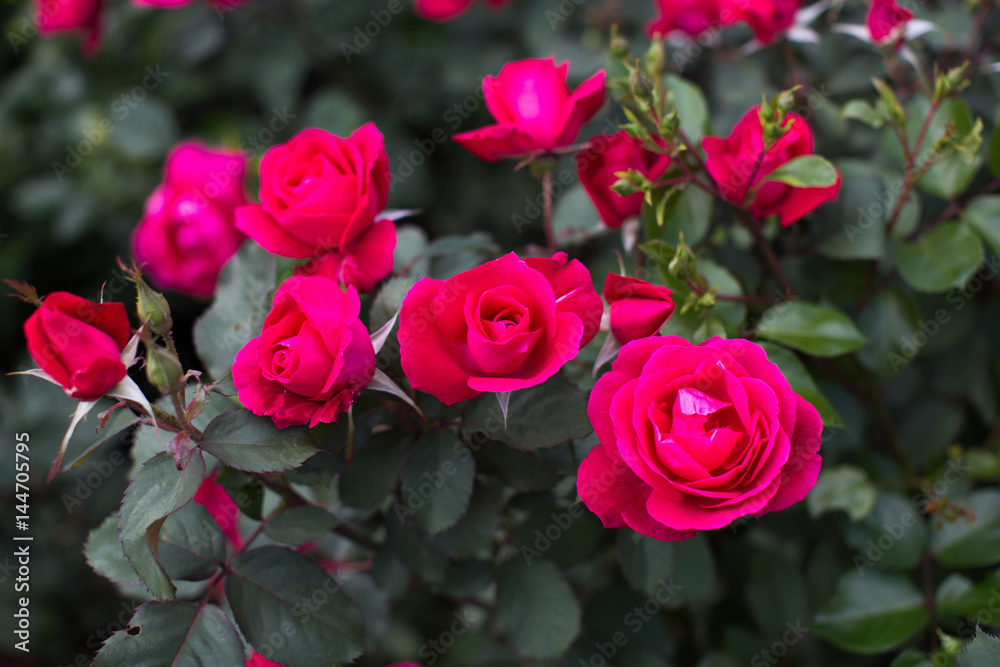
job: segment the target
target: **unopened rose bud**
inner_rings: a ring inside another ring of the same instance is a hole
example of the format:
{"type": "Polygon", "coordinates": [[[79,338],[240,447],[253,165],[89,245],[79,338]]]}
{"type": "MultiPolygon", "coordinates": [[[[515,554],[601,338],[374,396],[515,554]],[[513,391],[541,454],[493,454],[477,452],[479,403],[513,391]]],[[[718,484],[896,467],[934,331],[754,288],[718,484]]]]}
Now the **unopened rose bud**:
{"type": "Polygon", "coordinates": [[[162,335],[168,334],[172,327],[172,319],[169,305],[163,295],[155,291],[143,279],[139,278],[136,280],[137,294],[137,310],[140,320],[147,325],[152,332],[162,335]]]}
{"type": "Polygon", "coordinates": [[[165,348],[150,342],[146,347],[145,363],[147,378],[151,384],[157,387],[162,393],[169,394],[178,391],[181,386],[183,375],[183,369],[178,359],[165,348]]]}
{"type": "Polygon", "coordinates": [[[625,37],[617,36],[611,41],[610,48],[611,55],[616,58],[626,58],[629,54],[630,46],[629,42],[625,37]]]}

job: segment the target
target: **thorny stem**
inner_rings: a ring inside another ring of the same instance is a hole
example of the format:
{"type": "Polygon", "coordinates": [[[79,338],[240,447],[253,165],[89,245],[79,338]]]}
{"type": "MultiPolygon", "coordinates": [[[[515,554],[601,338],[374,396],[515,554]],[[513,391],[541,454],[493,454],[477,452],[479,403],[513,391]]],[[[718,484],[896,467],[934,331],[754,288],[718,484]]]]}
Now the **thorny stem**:
{"type": "Polygon", "coordinates": [[[544,207],[544,226],[547,249],[550,255],[556,252],[557,247],[553,229],[553,178],[551,169],[545,169],[542,180],[544,207]]]}
{"type": "MultiPolygon", "coordinates": [[[[904,184],[887,221],[886,232],[890,233],[895,225],[913,187],[929,166],[933,159],[932,156],[914,172],[914,167],[931,122],[937,111],[940,101],[935,98],[921,126],[912,149],[908,151],[908,156],[904,171],[904,184]]],[[[902,145],[906,146],[905,140],[902,145]]],[[[905,139],[904,135],[901,139],[905,139]]]]}

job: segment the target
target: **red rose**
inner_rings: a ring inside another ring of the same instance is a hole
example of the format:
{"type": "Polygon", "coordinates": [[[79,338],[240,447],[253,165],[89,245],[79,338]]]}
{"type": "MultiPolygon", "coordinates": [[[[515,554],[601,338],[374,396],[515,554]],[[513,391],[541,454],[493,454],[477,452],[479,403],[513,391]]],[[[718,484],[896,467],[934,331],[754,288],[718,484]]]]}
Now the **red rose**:
{"type": "Polygon", "coordinates": [[[360,300],[354,287],[345,292],[333,281],[321,276],[293,276],[279,286],[259,337],[252,339],[237,355],[232,372],[239,399],[255,414],[270,417],[279,428],[300,424],[330,423],[349,408],[360,391],[370,383],[375,369],[374,349],[368,331],[359,318],[360,300]]]}
{"type": "Polygon", "coordinates": [[[664,36],[678,30],[691,36],[696,36],[714,27],[719,27],[734,22],[727,14],[727,20],[723,21],[722,0],[654,0],[653,4],[658,12],[657,16],[648,22],[646,26],[647,35],[651,37],[657,33],[664,36]]]}
{"type": "MultiPolygon", "coordinates": [[[[449,21],[457,18],[467,11],[473,4],[473,0],[414,0],[414,7],[417,14],[425,18],[436,21],[449,21]]],[[[490,7],[499,7],[506,4],[509,0],[487,0],[490,7]]]]}
{"type": "Polygon", "coordinates": [[[772,42],[775,36],[791,27],[794,23],[795,15],[799,8],[800,0],[725,0],[723,13],[736,21],[745,21],[751,26],[759,42],[766,44],[772,42]]]}
{"type": "Polygon", "coordinates": [[[159,286],[198,297],[208,297],[214,293],[220,270],[247,237],[235,227],[235,209],[246,203],[243,182],[247,159],[240,152],[208,148],[196,142],[185,142],[173,148],[165,164],[164,181],[146,201],[144,216],[133,234],[132,244],[134,256],[159,286]]]}
{"type": "Polygon", "coordinates": [[[238,523],[241,512],[238,505],[224,488],[216,480],[218,476],[218,469],[208,477],[203,480],[195,494],[192,500],[203,506],[215,520],[222,532],[235,549],[240,549],[244,543],[238,523]]]}
{"type": "Polygon", "coordinates": [[[615,172],[624,172],[631,168],[655,182],[666,170],[671,162],[668,155],[643,149],[643,142],[630,136],[623,130],[604,140],[600,138],[591,140],[589,147],[577,154],[576,160],[579,179],[601,216],[602,221],[610,228],[620,228],[625,219],[639,215],[643,200],[643,193],[621,196],[612,191],[611,186],[619,179],[615,172]]]}
{"type": "Polygon", "coordinates": [[[96,52],[100,39],[99,21],[101,5],[100,0],[35,0],[35,23],[40,34],[47,36],[66,31],[80,31],[84,37],[83,49],[86,54],[96,52]]]}
{"type": "Polygon", "coordinates": [[[398,335],[403,370],[415,389],[429,392],[448,405],[480,396],[485,392],[504,392],[535,386],[552,376],[597,334],[604,306],[593,287],[589,271],[577,260],[567,261],[567,255],[561,252],[550,258],[519,259],[513,252],[444,281],[424,277],[412,287],[403,302],[398,335]]]}
{"type": "MultiPolygon", "coordinates": [[[[793,158],[814,153],[811,128],[803,118],[793,113],[786,114],[786,133],[765,152],[759,106],[749,110],[726,138],[705,137],[701,143],[707,155],[707,169],[725,198],[735,204],[743,206],[748,193],[776,169],[793,158]]],[[[838,171],[836,183],[827,187],[795,187],[779,182],[769,182],[760,187],[748,205],[749,212],[759,220],[776,214],[782,226],[788,226],[826,202],[837,198],[842,180],[838,171]]]]}
{"type": "Polygon", "coordinates": [[[821,464],[819,450],[822,422],[815,408],[792,390],[778,367],[769,361],[763,349],[751,341],[712,339],[698,347],[676,336],[637,339],[622,348],[612,370],[601,377],[590,394],[588,414],[600,441],[578,468],[578,491],[585,504],[609,527],[629,527],[653,538],[671,540],[690,538],[696,531],[724,527],[743,515],[757,516],[784,508],[803,499],[815,483],[821,464]]]}
{"type": "Polygon", "coordinates": [[[257,652],[253,652],[251,658],[245,661],[245,667],[283,667],[278,663],[274,662],[266,658],[257,652]]]}
{"type": "Polygon", "coordinates": [[[343,286],[353,286],[361,293],[371,292],[377,283],[392,272],[395,246],[397,241],[395,226],[391,219],[381,219],[362,236],[341,249],[330,251],[295,269],[295,275],[321,275],[336,281],[343,286]]]}
{"type": "Polygon", "coordinates": [[[306,258],[346,246],[366,232],[384,208],[389,194],[390,172],[382,134],[369,122],[344,139],[319,129],[305,129],[287,142],[269,149],[262,159],[260,167],[260,204],[237,208],[237,226],[269,252],[290,258],[306,258]]]}
{"type": "Polygon", "coordinates": [[[610,307],[610,326],[612,334],[621,344],[656,334],[673,312],[675,307],[671,290],[662,286],[655,286],[642,280],[609,273],[604,286],[604,297],[610,307]]]}
{"type": "Polygon", "coordinates": [[[130,338],[129,322],[124,305],[118,302],[98,304],[65,292],[55,292],[46,297],[39,308],[25,321],[24,328],[29,353],[42,370],[63,387],[70,397],[83,401],[96,401],[126,377],[126,367],[120,358],[130,338]]]}
{"type": "Polygon", "coordinates": [[[498,124],[455,135],[454,140],[477,156],[489,161],[537,152],[544,152],[572,144],[577,137],[581,128],[598,110],[604,102],[605,94],[604,83],[605,73],[602,69],[585,81],[571,94],[566,82],[569,68],[569,61],[557,65],[552,57],[545,59],[528,59],[508,63],[502,67],[497,77],[485,76],[483,83],[485,103],[498,124]]]}
{"type": "Polygon", "coordinates": [[[913,17],[912,12],[898,5],[892,0],[872,0],[866,18],[866,23],[873,40],[882,44],[890,44],[898,41],[902,44],[901,40],[905,37],[906,25],[913,17]]]}

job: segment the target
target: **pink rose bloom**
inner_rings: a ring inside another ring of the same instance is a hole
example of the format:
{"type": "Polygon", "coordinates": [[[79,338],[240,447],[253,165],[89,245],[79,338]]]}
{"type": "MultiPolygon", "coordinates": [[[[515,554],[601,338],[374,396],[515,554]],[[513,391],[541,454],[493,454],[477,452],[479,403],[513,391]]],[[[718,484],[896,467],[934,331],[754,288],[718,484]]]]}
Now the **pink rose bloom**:
{"type": "Polygon", "coordinates": [[[620,228],[625,219],[639,215],[644,197],[642,193],[621,196],[612,191],[611,186],[620,178],[614,174],[633,169],[655,182],[667,169],[670,163],[670,156],[646,150],[643,146],[643,142],[630,136],[623,130],[606,139],[599,137],[591,140],[589,147],[576,155],[576,162],[579,179],[598,211],[605,225],[612,228],[620,228]]]}
{"type": "Polygon", "coordinates": [[[245,667],[283,667],[279,663],[269,660],[257,652],[253,652],[252,657],[245,662],[245,667]]]}
{"type": "MultiPolygon", "coordinates": [[[[707,169],[725,198],[738,206],[742,206],[748,192],[779,167],[796,157],[813,154],[813,139],[811,129],[805,119],[793,112],[786,115],[787,132],[765,152],[762,127],[757,106],[749,110],[733,129],[728,138],[706,137],[701,142],[707,156],[707,169]]],[[[769,182],[760,187],[747,209],[755,218],[762,219],[776,214],[782,226],[789,226],[824,203],[837,199],[842,179],[838,171],[836,183],[827,187],[796,187],[780,182],[769,182]]]]}
{"type": "MultiPolygon", "coordinates": [[[[414,10],[421,17],[436,21],[443,22],[454,20],[466,12],[473,5],[473,0],[414,0],[414,10]]],[[[491,8],[499,8],[510,0],[486,0],[491,8]]]]}
{"type": "Polygon", "coordinates": [[[392,272],[395,246],[397,241],[395,226],[391,219],[381,219],[359,238],[338,250],[332,250],[306,262],[295,270],[295,275],[321,275],[336,281],[343,286],[353,286],[361,293],[370,292],[376,284],[392,272]]]}
{"type": "Polygon", "coordinates": [[[735,22],[740,21],[745,21],[751,26],[758,41],[765,44],[772,42],[776,36],[790,28],[794,23],[796,13],[800,5],[800,0],[724,0],[723,15],[735,22]]]}
{"type": "Polygon", "coordinates": [[[100,40],[99,24],[101,4],[100,0],[34,0],[35,8],[34,20],[40,34],[48,38],[56,33],[79,31],[84,36],[83,49],[85,53],[92,54],[97,50],[100,40]]]}
{"type": "Polygon", "coordinates": [[[383,136],[371,122],[362,126],[346,139],[316,128],[303,130],[286,143],[271,148],[263,156],[260,167],[260,204],[243,206],[237,210],[237,226],[269,252],[286,257],[302,259],[321,255],[326,251],[339,249],[353,242],[369,230],[388,199],[390,182],[389,161],[385,151],[383,136]]]}
{"type": "Polygon", "coordinates": [[[873,39],[880,44],[888,44],[897,42],[901,44],[905,34],[907,22],[913,18],[912,12],[900,6],[893,0],[872,0],[866,18],[866,23],[873,39]]]}
{"type": "Polygon", "coordinates": [[[237,504],[223,487],[216,480],[218,476],[217,470],[203,480],[193,498],[194,502],[201,504],[213,517],[228,540],[236,550],[240,549],[244,542],[239,530],[238,521],[241,512],[237,504]]]}
{"type": "Polygon", "coordinates": [[[678,31],[694,37],[714,27],[721,27],[733,22],[733,18],[723,14],[723,0],[654,0],[653,4],[658,12],[657,16],[648,22],[646,26],[646,34],[651,37],[658,32],[661,36],[666,36],[673,32],[678,31]],[[723,15],[727,20],[723,21],[723,15]]]}
{"type": "Polygon", "coordinates": [[[357,292],[353,287],[344,292],[334,281],[321,276],[293,276],[279,286],[259,337],[253,339],[237,354],[232,372],[239,399],[254,414],[271,417],[278,428],[301,424],[314,425],[336,421],[373,378],[375,367],[374,349],[368,331],[359,318],[360,302],[357,292]]]}
{"type": "Polygon", "coordinates": [[[485,76],[483,83],[485,103],[498,124],[454,135],[455,141],[480,158],[491,161],[538,152],[546,152],[572,144],[576,139],[582,126],[599,110],[605,99],[605,73],[602,69],[585,81],[574,91],[570,92],[566,82],[569,69],[569,61],[556,65],[554,58],[544,59],[528,59],[508,63],[502,67],[497,77],[485,76]]]}
{"type": "Polygon", "coordinates": [[[787,507],[803,499],[815,483],[821,464],[819,451],[822,422],[814,407],[793,391],[778,367],[769,361],[763,349],[750,341],[713,338],[698,347],[676,336],[642,338],[623,346],[610,372],[600,378],[589,397],[588,414],[600,441],[581,464],[578,473],[578,493],[606,527],[629,527],[654,539],[675,540],[690,538],[699,530],[722,528],[741,516],[758,516],[787,507]]]}
{"type": "Polygon", "coordinates": [[[514,252],[443,281],[424,277],[411,288],[402,304],[399,333],[402,369],[414,388],[430,393],[448,405],[480,396],[485,392],[504,392],[535,386],[552,376],[597,334],[604,306],[593,287],[589,271],[577,260],[567,261],[567,255],[561,252],[551,258],[519,258],[514,252]]]}
{"type": "Polygon", "coordinates": [[[214,294],[220,270],[247,237],[235,227],[235,209],[247,203],[243,183],[247,160],[239,151],[208,148],[198,142],[189,141],[175,145],[166,161],[163,183],[155,189],[146,202],[144,216],[135,230],[132,239],[133,254],[158,286],[204,299],[214,294]]]}
{"type": "Polygon", "coordinates": [[[655,286],[643,280],[609,273],[604,284],[604,297],[610,307],[610,326],[612,334],[622,344],[656,334],[674,311],[675,306],[670,289],[662,286],[655,286]]]}

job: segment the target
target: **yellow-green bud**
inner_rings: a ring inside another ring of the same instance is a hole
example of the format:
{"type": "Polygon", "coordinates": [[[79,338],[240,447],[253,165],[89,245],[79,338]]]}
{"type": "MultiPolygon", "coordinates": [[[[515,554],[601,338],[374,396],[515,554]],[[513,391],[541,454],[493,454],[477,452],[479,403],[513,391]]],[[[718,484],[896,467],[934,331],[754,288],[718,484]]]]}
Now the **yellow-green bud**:
{"type": "Polygon", "coordinates": [[[145,364],[147,379],[163,393],[168,394],[178,391],[181,386],[183,375],[183,369],[178,359],[165,348],[154,343],[148,343],[146,347],[145,364]]]}
{"type": "Polygon", "coordinates": [[[155,291],[140,277],[136,282],[137,292],[137,310],[140,320],[147,325],[152,332],[162,335],[168,334],[172,327],[172,319],[169,305],[163,295],[155,291]]]}

